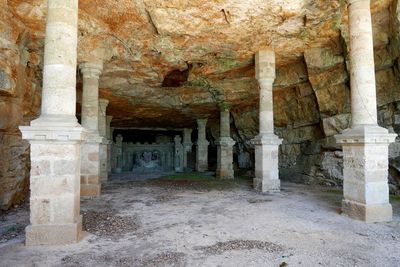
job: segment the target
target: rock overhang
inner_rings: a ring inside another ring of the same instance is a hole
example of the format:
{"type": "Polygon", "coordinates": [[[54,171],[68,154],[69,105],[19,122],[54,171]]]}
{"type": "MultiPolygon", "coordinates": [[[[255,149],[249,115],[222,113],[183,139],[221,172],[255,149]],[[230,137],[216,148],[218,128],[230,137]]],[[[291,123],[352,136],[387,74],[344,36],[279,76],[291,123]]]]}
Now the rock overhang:
{"type": "MultiPolygon", "coordinates": [[[[171,1],[120,1],[116,3],[110,0],[80,0],[78,61],[82,62],[100,58],[104,61],[104,71],[100,80],[100,94],[111,101],[109,108],[110,115],[114,116],[116,125],[126,124],[134,126],[161,125],[170,126],[194,126],[195,118],[208,116],[217,119],[217,103],[227,102],[237,107],[254,105],[257,101],[258,93],[258,86],[254,79],[254,52],[269,46],[276,51],[278,71],[286,66],[304,61],[303,52],[310,47],[329,47],[342,55],[341,39],[346,41],[347,23],[347,11],[343,0],[329,1],[260,0],[244,1],[236,0],[190,1],[177,0],[171,1]],[[185,81],[178,87],[162,87],[165,77],[174,70],[185,71],[192,65],[185,81]]],[[[44,31],[46,14],[46,1],[42,0],[22,1],[18,0],[6,1],[13,15],[19,19],[30,36],[29,46],[43,48],[44,31]]],[[[374,17],[374,25],[376,46],[383,46],[387,44],[390,33],[389,25],[390,6],[393,0],[375,0],[371,2],[374,17]]]]}

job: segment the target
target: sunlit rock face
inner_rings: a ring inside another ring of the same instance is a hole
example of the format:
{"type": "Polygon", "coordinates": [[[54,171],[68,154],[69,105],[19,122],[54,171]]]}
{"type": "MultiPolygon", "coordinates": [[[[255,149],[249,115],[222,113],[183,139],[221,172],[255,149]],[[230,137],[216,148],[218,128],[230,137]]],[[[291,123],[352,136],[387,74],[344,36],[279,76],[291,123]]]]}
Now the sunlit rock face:
{"type": "MultiPolygon", "coordinates": [[[[347,52],[348,48],[347,9],[343,0],[211,0],[207,1],[175,0],[81,0],[79,14],[79,38],[78,61],[103,60],[104,70],[100,80],[100,97],[110,100],[107,114],[114,117],[112,126],[159,127],[195,127],[195,119],[209,117],[209,138],[217,140],[219,136],[219,120],[218,103],[224,103],[232,105],[232,136],[243,149],[252,153],[251,139],[258,133],[258,84],[254,77],[254,53],[260,49],[271,48],[275,50],[277,59],[277,77],[274,87],[274,105],[276,133],[285,140],[280,152],[280,165],[286,169],[302,174],[299,179],[309,182],[340,184],[340,174],[326,171],[328,166],[341,164],[339,149],[332,137],[350,124],[350,95],[347,52]]],[[[26,159],[28,147],[20,138],[17,125],[26,124],[39,114],[45,25],[47,0],[0,0],[0,133],[2,148],[14,151],[0,158],[0,206],[5,208],[18,201],[26,190],[29,163],[26,159]],[[12,169],[10,162],[20,162],[12,169]]],[[[371,0],[372,4],[380,125],[399,131],[399,110],[396,101],[400,100],[398,65],[398,26],[396,0],[371,0]]],[[[78,74],[78,101],[81,88],[81,75],[78,74]]],[[[239,154],[238,144],[233,152],[239,154]]]]}

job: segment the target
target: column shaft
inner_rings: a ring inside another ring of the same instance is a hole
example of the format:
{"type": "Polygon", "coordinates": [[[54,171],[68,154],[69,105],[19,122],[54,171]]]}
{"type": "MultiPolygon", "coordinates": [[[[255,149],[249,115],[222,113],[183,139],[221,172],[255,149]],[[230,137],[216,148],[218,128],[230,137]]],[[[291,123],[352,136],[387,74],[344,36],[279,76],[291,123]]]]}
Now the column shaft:
{"type": "Polygon", "coordinates": [[[235,142],[230,136],[230,116],[229,107],[223,106],[220,111],[220,138],[216,145],[218,145],[217,150],[217,167],[216,174],[217,178],[224,179],[234,179],[233,160],[233,146],[235,142]]]}
{"type": "Polygon", "coordinates": [[[99,133],[102,138],[103,136],[103,141],[101,145],[100,146],[100,181],[104,181],[108,180],[108,164],[107,149],[109,142],[109,140],[107,140],[107,127],[106,110],[109,103],[110,102],[106,99],[99,99],[99,133]]]}
{"type": "Polygon", "coordinates": [[[99,115],[99,77],[101,73],[102,69],[102,64],[88,63],[83,63],[80,67],[83,77],[82,107],[81,118],[82,126],[89,131],[94,133],[98,133],[99,115]]]}
{"type": "Polygon", "coordinates": [[[370,0],[351,0],[348,8],[349,12],[350,51],[350,66],[351,88],[351,100],[352,122],[353,128],[357,125],[376,125],[377,121],[377,111],[376,92],[375,75],[372,28],[370,6],[370,0]]]}
{"type": "Polygon", "coordinates": [[[184,160],[183,158],[184,150],[183,146],[181,142],[181,138],[178,134],[174,139],[174,148],[175,146],[174,160],[175,172],[183,172],[183,168],[184,160]]]}
{"type": "Polygon", "coordinates": [[[113,116],[107,116],[106,119],[106,134],[108,142],[107,149],[107,172],[110,173],[112,168],[111,159],[112,155],[111,154],[113,141],[111,140],[113,139],[112,137],[111,122],[113,118],[113,116]]]}
{"type": "Polygon", "coordinates": [[[206,139],[206,129],[207,119],[197,119],[198,131],[198,137],[196,151],[196,170],[199,172],[204,172],[208,170],[208,147],[209,143],[206,139]]]}
{"type": "Polygon", "coordinates": [[[188,153],[192,152],[192,145],[191,137],[192,129],[186,128],[185,128],[183,132],[183,142],[184,150],[183,161],[184,159],[183,166],[184,170],[187,171],[189,166],[188,165],[188,153]]]}
{"type": "Polygon", "coordinates": [[[274,134],[274,130],[273,109],[273,79],[264,79],[260,81],[260,100],[259,107],[260,111],[259,116],[259,125],[261,134],[274,134]]]}
{"type": "Polygon", "coordinates": [[[229,109],[222,109],[220,112],[220,137],[230,137],[230,114],[229,109]]]}
{"type": "Polygon", "coordinates": [[[116,167],[114,171],[116,173],[122,173],[122,165],[123,147],[122,149],[123,143],[123,139],[122,135],[117,135],[116,138],[116,140],[114,148],[114,153],[115,163],[116,167]]]}
{"type": "Polygon", "coordinates": [[[43,76],[42,102],[41,111],[41,119],[47,119],[48,123],[53,122],[60,125],[60,121],[64,124],[75,125],[77,120],[75,116],[76,110],[76,78],[77,56],[77,39],[78,7],[78,0],[64,1],[48,0],[48,12],[46,25],[45,46],[43,76]]]}

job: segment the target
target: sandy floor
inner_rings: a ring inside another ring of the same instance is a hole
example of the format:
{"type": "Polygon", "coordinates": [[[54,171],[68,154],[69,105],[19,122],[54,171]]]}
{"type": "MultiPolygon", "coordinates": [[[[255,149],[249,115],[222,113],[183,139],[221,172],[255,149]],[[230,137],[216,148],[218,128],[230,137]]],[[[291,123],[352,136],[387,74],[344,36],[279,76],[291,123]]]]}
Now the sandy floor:
{"type": "Polygon", "coordinates": [[[217,266],[400,266],[400,204],[398,200],[393,202],[395,215],[393,223],[367,224],[339,215],[341,196],[340,191],[334,189],[287,184],[282,185],[283,190],[280,194],[264,195],[252,191],[246,184],[240,183],[226,188],[222,187],[205,186],[199,182],[161,182],[157,181],[145,182],[114,181],[104,186],[102,197],[94,199],[86,199],[82,201],[82,212],[85,217],[85,226],[88,232],[79,244],[53,247],[24,247],[24,230],[29,220],[29,213],[27,205],[0,217],[0,266],[217,266]]]}

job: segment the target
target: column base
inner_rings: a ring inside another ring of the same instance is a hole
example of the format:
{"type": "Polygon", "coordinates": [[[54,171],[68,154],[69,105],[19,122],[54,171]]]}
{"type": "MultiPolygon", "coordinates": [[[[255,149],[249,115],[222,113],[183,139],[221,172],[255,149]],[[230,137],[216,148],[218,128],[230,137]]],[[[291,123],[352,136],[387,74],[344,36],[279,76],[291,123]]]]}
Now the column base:
{"type": "Polygon", "coordinates": [[[392,220],[393,213],[391,203],[379,204],[369,204],[367,205],[360,203],[348,200],[342,200],[342,213],[347,216],[351,218],[367,222],[368,223],[383,222],[387,222],[392,220]]]}
{"type": "Polygon", "coordinates": [[[101,195],[101,184],[81,184],[81,193],[80,191],[81,197],[97,197],[101,195]]]}
{"type": "Polygon", "coordinates": [[[259,191],[263,193],[273,193],[280,192],[280,180],[278,179],[270,179],[254,178],[253,181],[253,186],[256,191],[259,191]]]}
{"type": "Polygon", "coordinates": [[[254,190],[266,193],[280,192],[279,168],[278,163],[279,157],[279,145],[283,142],[279,137],[272,133],[267,134],[261,134],[257,136],[252,140],[252,143],[255,147],[255,177],[253,181],[254,190]]]}
{"type": "Polygon", "coordinates": [[[388,145],[395,140],[397,134],[389,134],[387,129],[374,125],[356,125],[350,129],[344,130],[342,134],[335,137],[338,143],[342,144],[344,164],[343,173],[343,193],[342,212],[349,217],[367,222],[383,222],[392,220],[392,207],[389,202],[388,175],[388,145]]]}
{"type": "Polygon", "coordinates": [[[62,245],[71,244],[79,242],[81,238],[82,228],[82,216],[79,216],[79,220],[77,223],[63,224],[52,224],[34,225],[30,225],[26,227],[26,246],[47,245],[62,245]]]}
{"type": "Polygon", "coordinates": [[[216,170],[216,177],[220,179],[234,179],[234,171],[233,169],[231,170],[216,170]]]}

